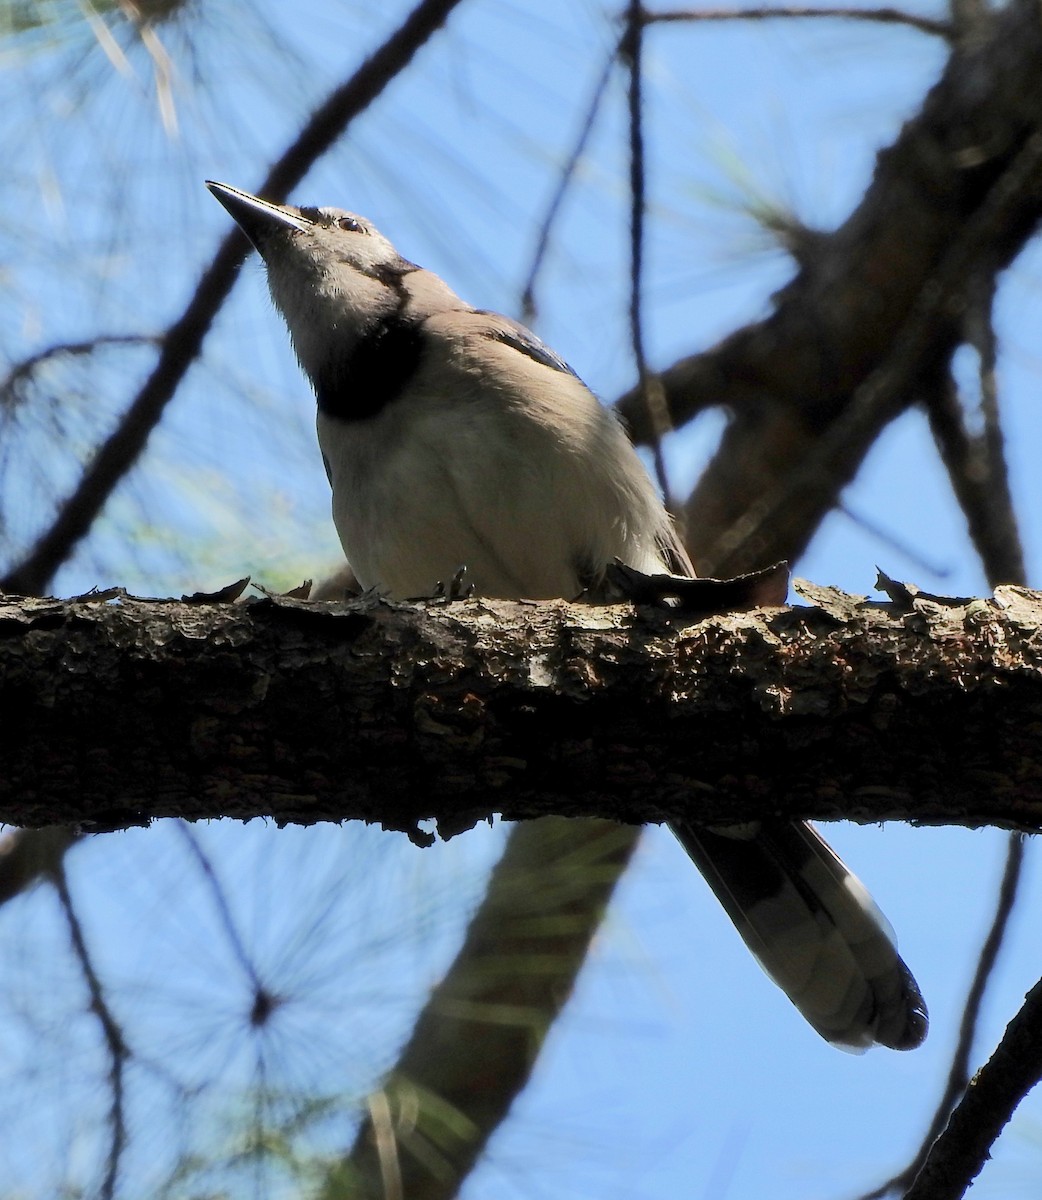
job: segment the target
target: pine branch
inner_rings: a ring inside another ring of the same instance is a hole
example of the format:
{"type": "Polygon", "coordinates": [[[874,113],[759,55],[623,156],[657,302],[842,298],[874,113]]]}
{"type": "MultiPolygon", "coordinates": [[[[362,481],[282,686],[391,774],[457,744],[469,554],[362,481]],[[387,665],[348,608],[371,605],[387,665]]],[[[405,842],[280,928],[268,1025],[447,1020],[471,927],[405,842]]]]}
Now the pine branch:
{"type": "Polygon", "coordinates": [[[1033,634],[1042,622],[1042,593],[1001,587],[993,600],[945,600],[890,585],[896,600],[881,604],[805,584],[816,607],[773,608],[702,619],[667,609],[475,601],[393,606],[371,599],[336,605],[287,600],[193,605],[169,602],[8,601],[0,607],[0,692],[8,717],[0,730],[0,820],[23,825],[66,823],[104,830],[159,817],[271,816],[288,823],[359,818],[412,832],[429,817],[448,835],[500,811],[511,819],[542,815],[596,816],[640,823],[682,816],[719,824],[764,816],[998,825],[1033,831],[1042,819],[1042,752],[1031,715],[1042,702],[1042,650],[1033,634]]]}

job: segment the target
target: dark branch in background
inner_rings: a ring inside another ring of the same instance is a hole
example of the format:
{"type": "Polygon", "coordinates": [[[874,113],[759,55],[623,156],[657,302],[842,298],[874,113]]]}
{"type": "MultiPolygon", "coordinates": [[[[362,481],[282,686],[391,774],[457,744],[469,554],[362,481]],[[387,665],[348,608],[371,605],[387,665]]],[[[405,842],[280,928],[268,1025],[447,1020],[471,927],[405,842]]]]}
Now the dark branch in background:
{"type": "MultiPolygon", "coordinates": [[[[121,421],[87,467],[77,488],[61,507],[53,523],[28,556],[0,582],[0,590],[29,594],[40,593],[92,524],[124,475],[134,464],[192,362],[197,357],[211,322],[233,286],[246,249],[241,234],[233,229],[224,240],[184,312],[162,339],[158,363],[121,421]]],[[[392,78],[407,66],[416,51],[442,24],[459,0],[423,0],[393,35],[317,110],[298,138],[273,167],[260,190],[274,199],[282,199],[358,113],[365,109],[392,78]]],[[[113,1196],[124,1133],[122,1107],[122,1062],[118,1032],[105,1007],[97,975],[91,975],[85,947],[66,890],[61,856],[79,834],[30,830],[13,833],[0,903],[45,873],[56,880],[80,959],[113,1056],[113,1141],[104,1195],[113,1196]]],[[[81,352],[79,345],[54,348],[20,365],[7,379],[12,390],[50,355],[81,352]]],[[[265,993],[258,985],[254,1013],[262,1012],[265,993]]],[[[83,354],[95,347],[89,343],[82,344],[83,354]]],[[[106,345],[123,339],[107,338],[106,345]]]]}
{"type": "Polygon", "coordinates": [[[904,1192],[918,1176],[929,1156],[935,1142],[945,1129],[954,1108],[966,1091],[970,1081],[970,1056],[975,1039],[984,995],[993,973],[1015,903],[1022,874],[1024,843],[1023,835],[1013,834],[1010,838],[1004,870],[992,922],[982,948],[964,1006],[956,1046],[943,1092],[918,1150],[907,1166],[870,1192],[861,1196],[858,1200],[879,1200],[891,1193],[904,1192]]]}
{"type": "Polygon", "coordinates": [[[175,826],[207,884],[219,919],[232,952],[254,989],[255,996],[264,991],[255,965],[248,954],[245,945],[233,919],[225,890],[218,877],[212,863],[189,824],[179,821],[175,826]]]}
{"type": "Polygon", "coordinates": [[[319,1194],[322,1200],[383,1200],[393,1194],[413,1200],[451,1200],[532,1071],[546,1035],[568,999],[588,950],[592,910],[598,923],[637,842],[632,830],[604,821],[571,822],[549,819],[522,823],[512,833],[456,959],[432,993],[392,1071],[381,1088],[348,1158],[319,1194]]]}
{"type": "Polygon", "coordinates": [[[961,38],[974,35],[987,19],[989,8],[987,0],[949,0],[948,6],[950,10],[954,37],[961,38]]]}
{"type": "Polygon", "coordinates": [[[643,258],[646,204],[645,187],[645,160],[642,109],[642,8],[640,0],[630,0],[626,18],[626,31],[620,47],[620,56],[629,68],[628,102],[630,159],[629,164],[631,206],[630,219],[630,252],[631,256],[629,313],[631,344],[638,375],[638,390],[653,433],[651,444],[656,477],[667,508],[674,513],[677,508],[670,490],[663,443],[672,426],[661,383],[648,369],[644,344],[642,303],[643,258]]]}
{"type": "Polygon", "coordinates": [[[127,335],[99,335],[88,340],[52,345],[17,362],[0,381],[0,408],[14,406],[20,386],[31,379],[41,367],[57,359],[72,357],[83,357],[94,353],[98,350],[115,346],[137,346],[145,344],[156,345],[161,339],[154,335],[127,335]]]}
{"type": "MultiPolygon", "coordinates": [[[[191,363],[198,355],[209,327],[232,287],[247,250],[242,232],[233,228],[224,239],[210,266],[206,269],[183,315],[167,330],[155,368],[127,410],[118,427],[98,449],[71,496],[65,501],[48,531],[42,535],[27,557],[0,582],[0,590],[24,594],[41,594],[56,571],[91,526],[121,479],[136,461],[191,363]]],[[[297,139],[271,169],[258,191],[275,200],[282,200],[358,114],[407,66],[418,49],[437,31],[461,0],[422,0],[399,28],[316,110],[297,139]]]]}
{"type": "MultiPolygon", "coordinates": [[[[711,350],[680,361],[660,375],[676,426],[709,407],[730,408],[734,418],[691,500],[689,511],[717,534],[695,551],[718,574],[798,554],[830,503],[824,478],[814,480],[817,493],[790,505],[793,464],[803,461],[819,436],[848,412],[857,393],[863,405],[870,378],[882,412],[863,429],[863,443],[891,416],[913,402],[920,379],[948,358],[961,337],[958,312],[946,307],[961,296],[969,276],[979,276],[982,265],[995,276],[1022,247],[1038,223],[1042,190],[1033,143],[1042,127],[1042,44],[1036,10],[1025,0],[1015,0],[964,46],[957,44],[940,79],[891,147],[880,153],[874,179],[854,214],[830,236],[820,238],[816,253],[777,297],[775,314],[730,336],[711,350]],[[742,527],[761,530],[761,544],[746,544],[738,563],[729,558],[742,527]],[[932,319],[915,339],[906,331],[915,308],[932,319]],[[886,364],[895,340],[904,342],[903,361],[886,364]],[[943,306],[931,301],[941,283],[952,289],[943,306]]],[[[653,434],[636,389],[619,406],[637,440],[649,442],[653,434]]],[[[862,460],[865,444],[824,465],[836,494],[862,460]]]]}
{"type": "Polygon", "coordinates": [[[34,884],[52,875],[58,870],[68,849],[80,839],[81,834],[66,826],[52,826],[36,829],[9,829],[0,836],[0,906],[19,895],[34,884]]]}
{"type": "MultiPolygon", "coordinates": [[[[233,916],[226,889],[219,878],[211,858],[205,851],[194,831],[186,822],[176,822],[176,828],[204,879],[211,896],[217,915],[232,953],[249,983],[251,990],[250,1025],[257,1030],[265,1025],[280,1006],[280,998],[264,981],[258,968],[249,953],[233,916]]],[[[263,1105],[264,1087],[258,1089],[256,1100],[258,1108],[263,1105]]]]}
{"type": "Polygon", "coordinates": [[[521,293],[521,317],[524,322],[531,323],[537,317],[537,305],[535,299],[535,285],[548,248],[551,231],[593,129],[598,114],[619,53],[618,47],[614,47],[609,54],[594,87],[578,137],[560,172],[554,192],[541,224],[529,272],[521,293]]]}
{"type": "MultiPolygon", "coordinates": [[[[373,1096],[353,1149],[329,1179],[324,1196],[341,1196],[345,1179],[362,1197],[408,1195],[414,1200],[450,1200],[531,1075],[543,1037],[571,993],[605,909],[636,847],[639,831],[622,825],[613,829],[595,820],[549,820],[519,824],[511,833],[462,948],[437,991],[418,1016],[414,1033],[384,1087],[373,1096]],[[513,1004],[506,1022],[490,1003],[490,986],[506,983],[501,966],[485,984],[483,994],[474,995],[475,981],[487,977],[490,958],[517,944],[517,922],[509,901],[516,896],[545,898],[541,931],[533,928],[525,943],[528,956],[506,963],[524,1005],[513,1004]],[[424,1113],[434,1095],[452,1109],[453,1120],[443,1123],[432,1143],[427,1121],[403,1131],[399,1123],[403,1106],[424,1113]],[[444,1011],[445,997],[456,1000],[467,995],[470,1012],[444,1011]],[[570,864],[568,891],[555,882],[558,860],[570,864]],[[611,858],[602,857],[607,838],[613,848],[611,858]],[[597,856],[598,869],[591,878],[591,854],[597,856]],[[479,1101],[473,1094],[473,1080],[479,1081],[479,1101]]],[[[589,136],[618,55],[630,35],[639,39],[639,27],[633,22],[599,77],[574,149],[565,164],[543,225],[521,303],[525,320],[535,315],[534,286],[554,220],[589,136]]],[[[635,306],[639,305],[640,256],[643,210],[643,151],[640,143],[639,46],[631,61],[631,136],[638,152],[631,151],[635,251],[631,285],[635,306]]],[[[638,310],[636,306],[635,354],[642,383],[647,383],[638,310]]],[[[660,445],[656,441],[656,466],[664,492],[668,483],[660,445]]]]}
{"type": "MultiPolygon", "coordinates": [[[[997,342],[992,321],[994,282],[989,280],[967,305],[964,320],[967,342],[975,348],[979,361],[982,433],[970,434],[951,373],[947,367],[934,387],[925,391],[925,400],[935,440],[989,583],[1026,583],[1023,549],[1009,484],[996,383],[997,342]]],[[[998,958],[1019,891],[1025,852],[1023,837],[1013,834],[1009,840],[1005,866],[989,931],[983,943],[966,1001],[945,1087],[919,1148],[907,1166],[861,1199],[876,1200],[892,1192],[903,1191],[916,1179],[931,1153],[947,1154],[943,1144],[934,1153],[930,1149],[945,1127],[954,1107],[966,1091],[970,1080],[970,1057],[978,1028],[984,997],[998,958]]]]}
{"type": "Polygon", "coordinates": [[[992,1057],[975,1075],[973,1083],[953,1112],[944,1132],[934,1145],[913,1185],[905,1195],[905,1200],[960,1200],[990,1156],[990,1150],[1018,1105],[1042,1077],[1042,984],[1041,980],[1029,992],[1021,1009],[1010,1023],[992,1057]]]}
{"type": "Polygon", "coordinates": [[[730,9],[672,10],[659,12],[646,11],[641,19],[647,25],[660,23],[817,18],[850,20],[903,25],[950,40],[954,29],[949,23],[924,17],[891,7],[883,7],[872,9],[855,9],[840,7],[819,8],[791,6],[787,7],[757,7],[730,9]]]}
{"type": "Polygon", "coordinates": [[[109,1058],[109,1084],[111,1091],[111,1103],[109,1112],[110,1140],[105,1176],[100,1191],[101,1200],[111,1200],[115,1198],[121,1159],[127,1137],[124,1107],[124,1069],[130,1054],[120,1026],[108,1005],[100,977],[93,963],[79,919],[71,898],[63,865],[59,865],[51,876],[69,929],[70,939],[90,996],[90,1010],[98,1020],[109,1058]]]}
{"type": "MultiPolygon", "coordinates": [[[[926,282],[893,339],[890,350],[855,389],[843,409],[835,416],[799,461],[744,510],[718,540],[714,557],[717,571],[725,575],[739,569],[749,546],[758,546],[769,562],[773,545],[796,509],[809,510],[819,521],[833,506],[840,490],[852,479],[879,430],[908,406],[919,392],[921,376],[931,357],[941,353],[949,357],[957,344],[947,314],[961,309],[967,300],[967,277],[993,241],[1002,235],[1028,195],[1038,203],[1042,160],[1042,133],[1033,134],[967,221],[926,282]]],[[[690,501],[695,507],[701,484],[690,501]]]]}
{"type": "MultiPolygon", "coordinates": [[[[860,463],[863,453],[887,420],[920,395],[934,400],[929,407],[936,434],[947,418],[949,437],[938,437],[985,569],[992,581],[1023,579],[1023,561],[1012,513],[993,387],[994,340],[988,325],[973,340],[981,359],[984,431],[975,443],[964,429],[954,392],[944,408],[930,396],[927,381],[948,375],[950,357],[965,335],[963,308],[976,309],[1039,222],[1041,95],[1037,67],[1040,51],[1037,10],[1016,0],[1006,11],[972,21],[974,37],[959,45],[920,113],[879,160],[874,182],[850,220],[800,264],[800,273],[779,298],[775,317],[734,335],[714,350],[678,363],[663,378],[677,421],[715,403],[730,406],[735,418],[688,508],[703,544],[690,547],[702,567],[720,573],[751,568],[777,556],[794,557],[860,463]],[[808,481],[807,454],[816,456],[819,494],[814,504],[791,503],[808,481]],[[845,422],[824,455],[813,448],[818,436],[845,422]],[[895,341],[905,361],[888,356],[895,341]]],[[[941,1124],[965,1077],[983,995],[1017,889],[1023,847],[1010,841],[1004,883],[967,1003],[946,1093],[937,1110],[941,1124]]],[[[652,437],[636,392],[624,401],[626,415],[640,437],[652,437]]]]}
{"type": "MultiPolygon", "coordinates": [[[[710,357],[703,355],[677,365],[666,377],[667,396],[678,421],[712,404],[727,404],[740,415],[729,435],[735,454],[731,476],[719,469],[703,483],[697,534],[704,564],[712,561],[714,539],[754,497],[756,486],[788,471],[886,350],[914,298],[933,273],[939,255],[976,204],[981,184],[1000,174],[1026,129],[1037,128],[1038,56],[1037,15],[1022,5],[995,17],[975,57],[966,53],[946,69],[950,92],[933,101],[932,117],[950,110],[947,134],[926,138],[926,152],[916,153],[915,138],[923,129],[913,123],[883,159],[859,222],[822,241],[816,267],[806,269],[802,291],[796,283],[780,298],[778,317],[735,335],[710,357]],[[982,129],[972,106],[961,106],[959,77],[975,95],[972,104],[995,121],[995,129],[982,129]],[[1009,94],[995,102],[992,74],[993,69],[1011,80],[1009,94]],[[877,333],[876,345],[866,343],[866,334],[877,333]],[[994,30],[1006,31],[1002,45],[994,30]],[[972,151],[984,155],[974,166],[972,151]],[[831,285],[846,280],[846,291],[831,285]],[[803,412],[801,397],[812,400],[803,412]]],[[[808,540],[821,514],[797,510],[776,534],[788,557],[808,540]]],[[[1038,206],[1028,204],[1006,230],[1008,258],[1023,243],[1038,206]]],[[[744,555],[749,565],[763,560],[763,547],[745,545],[734,556],[744,555]]],[[[572,916],[587,923],[587,940],[597,928],[599,910],[572,916]]],[[[635,427],[648,420],[640,406],[630,416],[635,427]]],[[[950,347],[952,340],[944,329],[939,345],[950,347]]],[[[572,822],[579,841],[586,823],[572,822]]]]}
{"type": "Polygon", "coordinates": [[[980,410],[979,415],[980,433],[970,432],[955,380],[949,367],[925,393],[925,404],[936,443],[957,500],[965,516],[970,537],[982,561],[989,583],[1027,583],[1023,549],[1010,486],[996,384],[997,342],[992,320],[993,284],[991,280],[978,296],[971,296],[965,319],[967,343],[975,349],[979,363],[980,410]]]}

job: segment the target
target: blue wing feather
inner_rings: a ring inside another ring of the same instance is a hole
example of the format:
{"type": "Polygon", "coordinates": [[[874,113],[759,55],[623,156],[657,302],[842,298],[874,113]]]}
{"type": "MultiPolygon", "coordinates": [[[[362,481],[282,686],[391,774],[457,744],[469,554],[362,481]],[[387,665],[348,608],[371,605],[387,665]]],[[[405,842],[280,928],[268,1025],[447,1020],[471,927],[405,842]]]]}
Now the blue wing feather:
{"type": "Polygon", "coordinates": [[[494,318],[497,326],[488,329],[484,336],[509,346],[537,362],[554,370],[579,378],[577,374],[568,363],[525,326],[505,316],[485,310],[477,310],[481,315],[494,318]]]}

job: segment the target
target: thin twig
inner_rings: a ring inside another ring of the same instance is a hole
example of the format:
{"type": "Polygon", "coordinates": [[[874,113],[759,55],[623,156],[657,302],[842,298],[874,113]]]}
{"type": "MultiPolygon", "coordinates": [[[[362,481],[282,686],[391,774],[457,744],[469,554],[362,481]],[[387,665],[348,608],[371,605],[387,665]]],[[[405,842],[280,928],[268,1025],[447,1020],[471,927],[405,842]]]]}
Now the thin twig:
{"type": "Polygon", "coordinates": [[[12,367],[0,381],[0,406],[4,405],[14,393],[20,383],[34,375],[40,367],[57,358],[84,356],[94,353],[98,349],[114,346],[158,345],[160,340],[156,335],[134,334],[119,335],[99,335],[88,340],[55,344],[22,359],[12,367]]]}
{"type": "Polygon", "coordinates": [[[984,474],[985,484],[981,516],[977,524],[982,532],[973,538],[992,585],[1002,583],[1027,584],[1025,558],[1009,478],[1009,470],[1005,452],[1005,440],[1000,415],[997,382],[998,340],[993,319],[996,279],[992,276],[978,282],[965,316],[967,340],[977,350],[979,365],[980,409],[983,420],[978,453],[969,465],[977,478],[984,474]]]}
{"type": "Polygon", "coordinates": [[[912,564],[938,578],[944,578],[951,574],[950,568],[938,561],[929,559],[920,549],[862,513],[854,510],[842,497],[836,504],[836,510],[861,529],[888,548],[910,560],[912,564]]]}
{"type": "Polygon", "coordinates": [[[631,283],[629,312],[632,349],[638,374],[638,385],[653,433],[651,445],[656,476],[667,508],[675,512],[664,455],[664,437],[673,429],[661,384],[648,369],[643,336],[642,301],[644,222],[646,207],[646,179],[642,111],[642,6],[640,0],[628,0],[626,32],[620,45],[620,55],[629,67],[628,105],[629,112],[631,219],[631,283]]]}
{"type": "MultiPolygon", "coordinates": [[[[116,487],[140,455],[148,439],[192,362],[197,358],[210,325],[232,287],[246,253],[246,239],[236,227],[227,234],[184,311],[164,337],[158,361],[117,428],[99,448],[71,496],[63,504],[50,528],[42,535],[27,557],[0,582],[0,590],[37,595],[87,532],[116,487]]],[[[461,0],[422,0],[397,30],[315,111],[294,142],[271,168],[259,191],[274,200],[282,200],[358,114],[408,65],[419,48],[438,30],[461,0]]]]}
{"type": "Polygon", "coordinates": [[[531,265],[521,296],[522,320],[530,324],[536,316],[537,308],[534,295],[536,280],[541,269],[549,243],[550,233],[580,160],[584,152],[606,92],[619,51],[619,46],[613,46],[594,87],[578,137],[563,167],[554,192],[541,225],[531,265]]]}
{"type": "Polygon", "coordinates": [[[731,9],[671,10],[660,12],[644,12],[642,20],[645,25],[672,22],[694,22],[744,20],[800,19],[846,19],[879,23],[904,25],[926,33],[950,40],[954,33],[952,25],[948,22],[921,16],[891,7],[881,7],[873,9],[856,9],[841,7],[814,8],[797,6],[766,7],[731,9]]]}
{"type": "Polygon", "coordinates": [[[206,854],[187,822],[178,821],[176,828],[196,862],[210,889],[218,915],[234,955],[257,993],[264,990],[257,970],[247,951],[233,919],[225,890],[217,876],[211,860],[206,854]]]}
{"type": "Polygon", "coordinates": [[[102,984],[89,952],[82,927],[72,902],[63,866],[59,863],[51,875],[69,930],[71,942],[90,995],[90,1010],[98,1019],[110,1060],[109,1079],[112,1097],[108,1118],[111,1136],[104,1180],[99,1194],[103,1200],[111,1200],[115,1196],[121,1158],[127,1136],[124,1109],[124,1067],[131,1055],[120,1026],[107,1003],[102,984]]]}

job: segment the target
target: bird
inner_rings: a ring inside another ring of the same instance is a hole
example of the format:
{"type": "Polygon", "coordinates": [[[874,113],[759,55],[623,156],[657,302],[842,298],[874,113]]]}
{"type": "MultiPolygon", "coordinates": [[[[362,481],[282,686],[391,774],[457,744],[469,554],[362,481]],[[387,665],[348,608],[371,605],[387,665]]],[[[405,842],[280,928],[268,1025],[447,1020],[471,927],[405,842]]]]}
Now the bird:
{"type": "MultiPolygon", "coordinates": [[[[640,572],[694,577],[693,567],[651,479],[618,420],[561,357],[518,321],[467,303],[440,277],[405,258],[367,218],[343,209],[275,203],[223,183],[206,183],[263,259],[271,296],[316,396],[318,441],[332,493],[332,515],[345,555],[360,586],[394,600],[421,597],[465,567],[469,586],[478,595],[511,599],[598,598],[614,561],[640,572]]],[[[907,1050],[922,1044],[928,1028],[927,1008],[886,921],[867,891],[810,823],[775,820],[712,828],[677,819],[669,827],[707,882],[751,952],[818,1034],[839,1048],[859,1053],[875,1044],[907,1050]]]]}

